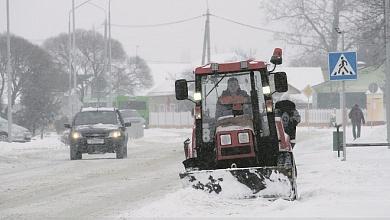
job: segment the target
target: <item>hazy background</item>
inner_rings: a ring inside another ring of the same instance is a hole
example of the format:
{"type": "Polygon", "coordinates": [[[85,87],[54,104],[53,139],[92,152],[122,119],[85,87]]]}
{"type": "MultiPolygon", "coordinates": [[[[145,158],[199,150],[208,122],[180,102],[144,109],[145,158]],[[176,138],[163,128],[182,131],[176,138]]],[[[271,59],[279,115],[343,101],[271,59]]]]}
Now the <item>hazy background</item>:
{"type": "MultiPolygon", "coordinates": [[[[252,0],[235,1],[231,0],[210,0],[206,1],[180,0],[147,0],[143,1],[127,0],[111,0],[111,37],[122,42],[127,54],[132,57],[137,54],[148,62],[153,63],[170,62],[175,63],[201,61],[206,16],[207,4],[211,14],[216,16],[210,16],[211,40],[211,54],[255,50],[257,59],[269,60],[274,47],[281,47],[285,49],[283,45],[271,41],[272,33],[227,21],[226,19],[255,27],[273,29],[272,25],[266,25],[260,1],[252,0]],[[175,22],[180,22],[173,25],[161,25],[175,22]],[[133,25],[150,25],[141,27],[133,25]]],[[[32,1],[20,0],[10,0],[10,32],[26,39],[35,44],[40,44],[47,38],[56,36],[61,33],[68,33],[69,14],[72,9],[72,0],[36,0],[32,1]]],[[[104,34],[104,28],[103,23],[109,12],[109,0],[93,0],[76,9],[76,29],[80,28],[90,30],[94,28],[98,32],[104,34]]],[[[7,32],[6,1],[0,1],[0,33],[7,32]]],[[[75,0],[75,8],[86,0],[75,0]]],[[[290,52],[285,50],[285,57],[290,52]]]]}

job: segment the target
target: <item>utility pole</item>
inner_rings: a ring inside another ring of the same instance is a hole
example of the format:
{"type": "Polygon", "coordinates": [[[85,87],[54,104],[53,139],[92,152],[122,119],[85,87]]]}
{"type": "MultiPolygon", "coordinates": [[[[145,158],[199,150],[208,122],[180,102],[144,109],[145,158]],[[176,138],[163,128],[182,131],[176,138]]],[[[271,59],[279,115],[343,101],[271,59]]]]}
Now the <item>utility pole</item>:
{"type": "MultiPolygon", "coordinates": [[[[390,0],[385,0],[385,32],[386,52],[386,73],[385,94],[386,114],[387,134],[387,142],[390,143],[390,41],[389,43],[390,38],[389,36],[390,32],[389,25],[390,23],[389,18],[390,0]]],[[[390,146],[388,146],[388,149],[390,149],[390,146]]]]}
{"type": "Polygon", "coordinates": [[[208,1],[207,4],[207,8],[206,17],[205,30],[204,37],[203,48],[202,61],[202,65],[206,64],[205,63],[206,49],[207,47],[207,55],[208,59],[207,62],[210,63],[211,61],[210,44],[210,22],[209,15],[208,1]]]}

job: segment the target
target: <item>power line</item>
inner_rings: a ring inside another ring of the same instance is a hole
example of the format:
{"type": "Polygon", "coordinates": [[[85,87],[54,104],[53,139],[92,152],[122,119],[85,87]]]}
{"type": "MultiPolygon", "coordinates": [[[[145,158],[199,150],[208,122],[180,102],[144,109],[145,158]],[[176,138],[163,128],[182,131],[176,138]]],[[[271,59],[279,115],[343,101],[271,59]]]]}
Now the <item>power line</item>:
{"type": "Polygon", "coordinates": [[[243,26],[248,27],[250,28],[259,30],[267,32],[276,33],[280,33],[287,34],[287,33],[275,31],[263,28],[253,26],[238,22],[225,18],[212,14],[210,14],[210,15],[220,19],[223,20],[233,23],[243,26]]]}
{"type": "Polygon", "coordinates": [[[164,32],[164,34],[155,34],[141,35],[129,37],[117,38],[120,39],[132,39],[137,38],[154,37],[167,36],[172,35],[183,34],[195,32],[204,31],[204,29],[193,29],[195,30],[191,30],[176,32],[164,32]]]}
{"type": "Polygon", "coordinates": [[[278,34],[291,35],[304,37],[315,38],[320,38],[317,36],[311,36],[305,35],[295,34],[284,32],[271,30],[263,28],[250,25],[245,24],[240,22],[238,22],[225,18],[215,15],[211,14],[210,15],[220,19],[223,20],[233,23],[243,26],[267,32],[278,34]]]}
{"type": "MultiPolygon", "coordinates": [[[[246,27],[258,30],[272,33],[277,34],[282,34],[284,35],[305,37],[312,38],[320,38],[317,36],[313,36],[298,34],[289,33],[280,31],[276,31],[268,29],[246,24],[229,19],[218,16],[219,15],[210,14],[210,15],[220,19],[226,21],[236,24],[246,27]]],[[[129,25],[111,24],[111,26],[113,26],[123,28],[149,28],[165,26],[173,25],[175,24],[182,23],[200,18],[206,16],[205,14],[191,18],[177,21],[175,21],[166,23],[154,24],[145,25],[147,24],[133,25],[129,25]]]]}
{"type": "Polygon", "coordinates": [[[111,26],[126,28],[147,28],[158,27],[171,25],[186,22],[192,20],[194,20],[202,17],[205,15],[200,15],[202,16],[198,16],[191,18],[177,21],[166,23],[157,24],[145,25],[127,25],[111,24],[111,26]]]}

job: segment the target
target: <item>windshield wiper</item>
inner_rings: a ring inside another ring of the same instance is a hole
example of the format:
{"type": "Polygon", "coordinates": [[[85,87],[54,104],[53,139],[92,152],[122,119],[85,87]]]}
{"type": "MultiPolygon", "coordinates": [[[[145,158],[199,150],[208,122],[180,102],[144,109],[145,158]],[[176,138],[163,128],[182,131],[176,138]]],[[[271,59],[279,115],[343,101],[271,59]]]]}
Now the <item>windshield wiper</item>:
{"type": "Polygon", "coordinates": [[[208,96],[214,89],[215,88],[219,85],[219,83],[223,80],[226,75],[226,73],[214,86],[207,94],[206,97],[208,97],[208,96]]]}

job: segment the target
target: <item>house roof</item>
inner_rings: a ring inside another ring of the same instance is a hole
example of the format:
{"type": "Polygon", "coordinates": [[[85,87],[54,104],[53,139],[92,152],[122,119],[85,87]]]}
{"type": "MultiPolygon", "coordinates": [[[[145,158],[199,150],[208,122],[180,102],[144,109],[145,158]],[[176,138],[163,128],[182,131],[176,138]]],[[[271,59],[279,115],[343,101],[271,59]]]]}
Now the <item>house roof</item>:
{"type": "Polygon", "coordinates": [[[314,86],[322,83],[325,81],[323,75],[322,71],[320,67],[292,67],[278,66],[275,71],[281,71],[286,72],[287,76],[288,83],[300,91],[302,91],[307,85],[314,86]]]}
{"type": "Polygon", "coordinates": [[[179,64],[177,63],[159,63],[157,64],[148,64],[148,65],[151,70],[155,84],[152,88],[144,92],[147,96],[156,96],[169,95],[174,94],[174,82],[171,78],[176,76],[176,75],[181,73],[186,70],[191,69],[192,71],[193,67],[194,66],[190,63],[179,64]]]}
{"type": "MultiPolygon", "coordinates": [[[[150,90],[146,91],[147,96],[160,96],[173,95],[175,94],[174,83],[175,83],[170,75],[176,76],[186,70],[191,69],[191,72],[195,67],[200,66],[201,61],[200,60],[193,63],[186,63],[182,64],[172,63],[168,63],[148,64],[149,68],[150,68],[155,82],[155,86],[153,86],[150,90]]],[[[213,62],[225,62],[232,61],[237,59],[237,53],[225,53],[223,54],[216,54],[211,57],[213,62]]]]}
{"type": "Polygon", "coordinates": [[[278,66],[275,71],[279,71],[286,72],[289,86],[288,94],[289,92],[291,99],[295,102],[312,102],[312,96],[308,99],[302,92],[308,84],[309,86],[313,87],[324,82],[324,77],[322,71],[320,67],[292,67],[278,66]],[[292,86],[295,90],[291,89],[292,86]]]}
{"type": "Polygon", "coordinates": [[[175,95],[175,81],[171,79],[166,79],[155,87],[150,91],[147,94],[147,96],[151,97],[160,96],[166,96],[175,95]]]}

